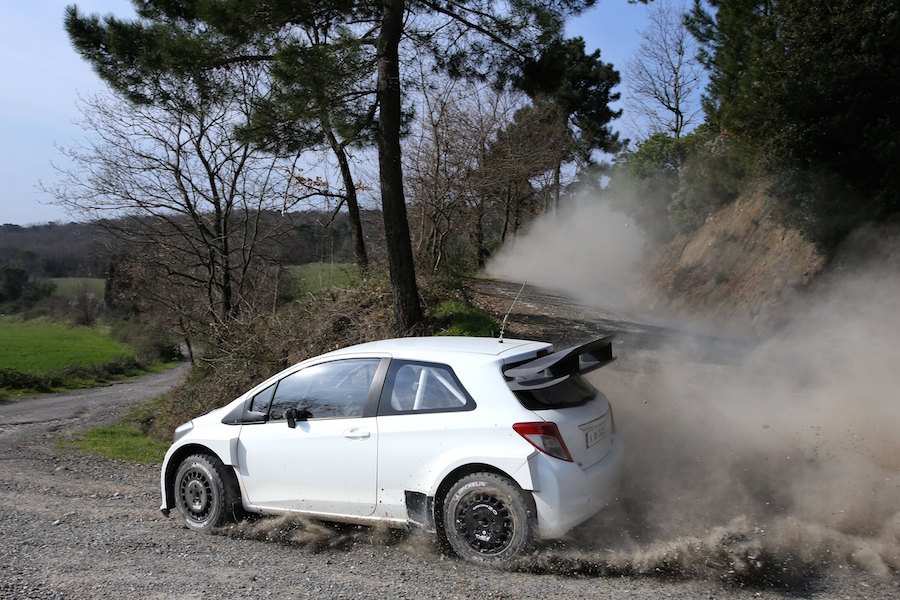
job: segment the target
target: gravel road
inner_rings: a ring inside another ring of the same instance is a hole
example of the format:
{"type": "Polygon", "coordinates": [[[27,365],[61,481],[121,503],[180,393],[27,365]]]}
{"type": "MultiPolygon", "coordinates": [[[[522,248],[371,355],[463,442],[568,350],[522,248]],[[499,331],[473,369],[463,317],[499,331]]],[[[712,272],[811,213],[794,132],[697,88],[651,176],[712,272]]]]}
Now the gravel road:
{"type": "MultiPolygon", "coordinates": [[[[700,598],[900,598],[900,579],[895,572],[881,578],[850,568],[835,569],[785,587],[704,576],[602,574],[593,562],[568,560],[572,549],[563,545],[541,549],[539,559],[528,560],[518,571],[503,571],[471,565],[441,554],[429,537],[419,534],[269,518],[239,524],[209,536],[193,533],[159,512],[158,468],[98,459],[75,454],[59,441],[87,428],[112,421],[128,407],[154,397],[184,376],[184,368],[90,391],[25,399],[0,405],[0,598],[93,598],[130,596],[136,598],[278,597],[313,598],[700,598]]],[[[613,322],[625,336],[652,336],[653,329],[610,317],[598,325],[592,312],[569,303],[564,315],[551,314],[557,330],[604,330],[613,322]]],[[[535,319],[566,303],[546,294],[516,314],[520,332],[531,310],[535,319]]]]}

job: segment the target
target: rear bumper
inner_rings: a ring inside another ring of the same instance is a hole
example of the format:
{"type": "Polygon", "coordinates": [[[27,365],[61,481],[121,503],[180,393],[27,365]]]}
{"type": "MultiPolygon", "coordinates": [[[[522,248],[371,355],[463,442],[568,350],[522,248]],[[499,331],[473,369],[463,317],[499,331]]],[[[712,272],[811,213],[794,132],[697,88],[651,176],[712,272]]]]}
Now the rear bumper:
{"type": "Polygon", "coordinates": [[[541,539],[555,539],[587,520],[615,501],[618,497],[621,484],[624,452],[624,446],[620,436],[615,434],[610,450],[601,461],[587,469],[582,469],[575,463],[563,461],[539,454],[531,460],[537,460],[537,484],[533,492],[538,514],[537,537],[541,539]]]}

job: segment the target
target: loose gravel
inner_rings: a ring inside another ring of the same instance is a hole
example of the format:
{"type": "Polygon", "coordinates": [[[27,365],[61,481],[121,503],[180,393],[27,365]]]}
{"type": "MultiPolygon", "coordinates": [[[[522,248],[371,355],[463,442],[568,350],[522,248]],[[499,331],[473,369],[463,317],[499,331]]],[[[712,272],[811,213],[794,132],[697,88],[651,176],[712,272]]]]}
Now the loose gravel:
{"type": "Polygon", "coordinates": [[[900,579],[895,572],[883,579],[851,568],[836,568],[786,588],[768,584],[750,585],[725,578],[693,578],[662,572],[656,575],[603,574],[599,576],[573,561],[547,559],[557,553],[564,558],[572,549],[556,545],[540,550],[543,560],[529,560],[516,571],[505,571],[472,565],[442,553],[430,537],[422,533],[327,525],[299,520],[263,518],[225,528],[212,535],[195,534],[159,512],[158,468],[83,456],[72,451],[64,440],[82,430],[115,420],[127,407],[150,399],[183,377],[183,369],[93,391],[0,404],[0,598],[104,598],[111,597],[200,599],[214,597],[247,598],[632,598],[641,599],[806,597],[820,599],[870,598],[883,600],[900,598],[900,579]]]}

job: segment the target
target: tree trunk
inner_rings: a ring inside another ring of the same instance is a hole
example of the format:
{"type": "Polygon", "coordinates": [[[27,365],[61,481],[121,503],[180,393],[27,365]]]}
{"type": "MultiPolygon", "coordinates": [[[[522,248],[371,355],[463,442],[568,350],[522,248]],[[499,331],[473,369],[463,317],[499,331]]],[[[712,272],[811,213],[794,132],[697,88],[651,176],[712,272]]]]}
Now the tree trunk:
{"type": "MultiPolygon", "coordinates": [[[[230,261],[229,237],[227,218],[227,212],[222,209],[220,198],[214,198],[214,225],[215,239],[209,241],[211,254],[210,261],[212,268],[210,285],[220,287],[221,305],[219,317],[221,323],[227,323],[233,315],[231,270],[230,261]],[[216,262],[220,262],[220,273],[215,273],[216,262]]],[[[215,311],[214,298],[211,298],[210,310],[215,311]]]]}
{"type": "Polygon", "coordinates": [[[345,190],[345,195],[348,211],[352,242],[357,266],[362,273],[368,269],[368,259],[365,244],[355,186],[345,148],[337,139],[331,129],[327,129],[326,134],[339,165],[345,190]]]}
{"type": "Polygon", "coordinates": [[[554,172],[554,189],[553,210],[558,212],[560,207],[561,189],[561,173],[564,156],[569,152],[569,130],[568,115],[560,108],[558,108],[559,120],[558,126],[560,127],[558,133],[560,141],[560,152],[556,160],[554,172]]]}
{"type": "Polygon", "coordinates": [[[552,211],[558,211],[560,202],[561,190],[561,172],[562,162],[560,158],[556,163],[554,171],[554,182],[553,186],[554,190],[553,207],[552,211]]]}
{"type": "Polygon", "coordinates": [[[511,186],[507,185],[505,189],[504,218],[501,235],[501,245],[505,242],[510,222],[510,218],[512,198],[511,186]]]}
{"type": "Polygon", "coordinates": [[[419,300],[403,186],[400,139],[401,123],[401,92],[399,68],[399,43],[402,35],[405,4],[404,0],[384,0],[382,22],[377,42],[377,94],[379,105],[379,120],[377,137],[382,205],[390,276],[394,298],[394,307],[397,326],[401,333],[408,333],[422,322],[423,316],[419,300]]]}
{"type": "Polygon", "coordinates": [[[476,229],[477,265],[480,270],[484,268],[488,257],[488,251],[485,245],[484,231],[484,227],[483,223],[484,219],[484,210],[479,205],[476,215],[476,229]]]}

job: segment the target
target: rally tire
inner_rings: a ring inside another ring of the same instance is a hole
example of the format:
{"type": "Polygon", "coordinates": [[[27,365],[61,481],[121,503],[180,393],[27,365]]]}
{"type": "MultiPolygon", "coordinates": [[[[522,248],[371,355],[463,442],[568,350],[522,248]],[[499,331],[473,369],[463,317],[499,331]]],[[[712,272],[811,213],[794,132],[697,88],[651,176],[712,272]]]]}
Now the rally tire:
{"type": "Polygon", "coordinates": [[[518,557],[529,550],[533,541],[534,515],[524,491],[514,482],[504,476],[487,472],[478,472],[463,477],[451,486],[443,501],[442,532],[446,542],[455,553],[467,561],[497,566],[501,566],[518,557]]]}
{"type": "Polygon", "coordinates": [[[240,500],[239,490],[233,474],[217,457],[207,454],[196,454],[188,457],[180,464],[173,482],[176,507],[183,521],[188,528],[199,531],[208,532],[228,521],[233,517],[233,508],[240,500]]]}

